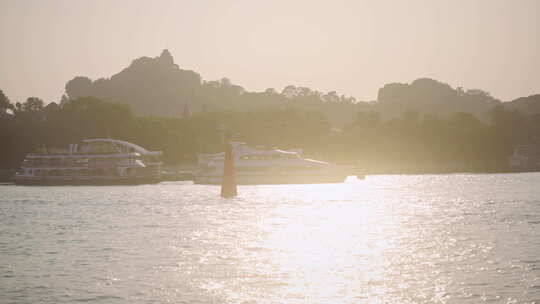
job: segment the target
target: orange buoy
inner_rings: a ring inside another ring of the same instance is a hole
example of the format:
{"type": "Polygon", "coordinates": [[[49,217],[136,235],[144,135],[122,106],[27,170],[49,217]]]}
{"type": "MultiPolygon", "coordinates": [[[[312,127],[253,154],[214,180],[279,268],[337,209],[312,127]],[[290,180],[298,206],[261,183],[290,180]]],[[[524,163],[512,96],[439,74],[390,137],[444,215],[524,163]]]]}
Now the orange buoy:
{"type": "Polygon", "coordinates": [[[235,177],[234,156],[232,147],[228,141],[225,144],[225,150],[224,167],[222,180],[221,191],[221,196],[225,198],[229,198],[233,197],[237,195],[237,189],[235,177]]]}

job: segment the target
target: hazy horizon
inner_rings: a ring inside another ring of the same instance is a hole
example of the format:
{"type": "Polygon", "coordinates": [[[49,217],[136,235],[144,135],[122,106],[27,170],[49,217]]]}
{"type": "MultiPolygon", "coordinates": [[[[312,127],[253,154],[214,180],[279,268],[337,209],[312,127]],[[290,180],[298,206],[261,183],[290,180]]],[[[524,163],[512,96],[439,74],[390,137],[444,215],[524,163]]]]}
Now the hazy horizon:
{"type": "Polygon", "coordinates": [[[108,78],[128,66],[133,59],[144,56],[155,57],[164,49],[169,49],[180,68],[197,71],[206,81],[226,77],[250,91],[261,91],[271,87],[280,90],[289,83],[322,91],[336,91],[365,101],[374,100],[380,87],[390,82],[409,82],[422,77],[434,78],[456,87],[484,89],[500,100],[506,101],[540,92],[539,1],[476,0],[472,1],[341,1],[330,4],[322,4],[304,0],[291,3],[284,1],[261,2],[245,1],[158,1],[0,1],[0,35],[4,47],[0,53],[0,87],[13,102],[22,101],[31,96],[43,98],[46,103],[59,100],[66,82],[76,76],[87,76],[93,79],[108,78]]]}

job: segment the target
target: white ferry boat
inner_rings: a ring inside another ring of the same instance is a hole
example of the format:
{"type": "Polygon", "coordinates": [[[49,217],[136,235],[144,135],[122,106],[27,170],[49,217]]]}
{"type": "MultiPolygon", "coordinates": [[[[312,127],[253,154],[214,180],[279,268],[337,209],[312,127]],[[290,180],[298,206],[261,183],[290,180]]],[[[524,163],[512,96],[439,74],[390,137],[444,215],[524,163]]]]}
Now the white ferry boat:
{"type": "MultiPolygon", "coordinates": [[[[352,168],[348,166],[333,165],[326,162],[303,158],[300,150],[294,150],[288,151],[276,149],[254,148],[242,142],[231,142],[233,149],[237,184],[300,184],[323,183],[334,183],[343,182],[349,174],[353,172],[352,168]]],[[[224,153],[218,153],[214,154],[198,154],[199,171],[194,174],[194,183],[199,184],[221,184],[222,180],[224,161],[224,153]]]]}
{"type": "Polygon", "coordinates": [[[156,183],[160,181],[161,162],[159,158],[161,151],[149,151],[137,145],[125,141],[106,138],[98,138],[96,139],[85,139],[79,144],[72,144],[66,149],[48,149],[44,148],[38,153],[31,153],[26,156],[21,166],[22,170],[15,175],[14,183],[20,185],[103,185],[156,183]]]}

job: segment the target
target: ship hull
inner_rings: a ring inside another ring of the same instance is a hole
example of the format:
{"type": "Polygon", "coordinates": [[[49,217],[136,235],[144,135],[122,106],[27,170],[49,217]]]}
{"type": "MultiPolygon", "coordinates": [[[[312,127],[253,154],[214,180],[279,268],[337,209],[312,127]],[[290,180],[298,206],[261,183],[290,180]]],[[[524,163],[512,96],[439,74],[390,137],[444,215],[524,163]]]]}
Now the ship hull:
{"type": "Polygon", "coordinates": [[[27,178],[25,179],[15,178],[14,182],[16,185],[37,186],[61,186],[65,185],[82,186],[86,185],[97,186],[120,185],[131,185],[150,184],[154,184],[158,183],[162,180],[157,177],[129,177],[131,178],[126,178],[104,179],[100,178],[92,179],[37,179],[27,178]]]}
{"type": "MultiPolygon", "coordinates": [[[[348,175],[318,175],[314,176],[302,175],[236,175],[235,179],[238,185],[260,185],[283,184],[312,184],[335,183],[339,183],[344,182],[348,175]]],[[[220,185],[222,181],[222,176],[197,175],[199,176],[194,176],[194,183],[199,184],[220,185]]]]}

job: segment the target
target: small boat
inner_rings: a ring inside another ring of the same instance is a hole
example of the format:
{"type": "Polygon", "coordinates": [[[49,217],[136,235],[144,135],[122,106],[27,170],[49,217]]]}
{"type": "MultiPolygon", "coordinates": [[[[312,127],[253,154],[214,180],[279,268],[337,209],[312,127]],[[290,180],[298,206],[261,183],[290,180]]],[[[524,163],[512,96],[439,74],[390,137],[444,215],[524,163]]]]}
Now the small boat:
{"type": "Polygon", "coordinates": [[[149,151],[135,144],[125,141],[107,138],[98,138],[94,139],[86,139],[78,144],[71,144],[67,149],[45,148],[36,153],[31,153],[26,156],[21,166],[21,170],[15,175],[14,182],[18,185],[124,185],[156,183],[160,182],[161,162],[159,158],[161,151],[149,151]]]}
{"type": "MultiPolygon", "coordinates": [[[[301,157],[302,150],[292,150],[268,149],[261,147],[251,147],[244,143],[240,142],[231,142],[233,149],[237,184],[251,185],[264,184],[305,184],[328,183],[336,183],[343,182],[350,173],[354,171],[350,166],[335,165],[322,161],[305,158],[301,157]]],[[[223,172],[224,158],[224,153],[217,153],[213,154],[198,154],[199,170],[195,172],[193,177],[196,184],[221,184],[223,172]]]]}

